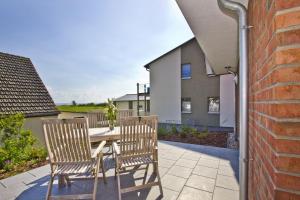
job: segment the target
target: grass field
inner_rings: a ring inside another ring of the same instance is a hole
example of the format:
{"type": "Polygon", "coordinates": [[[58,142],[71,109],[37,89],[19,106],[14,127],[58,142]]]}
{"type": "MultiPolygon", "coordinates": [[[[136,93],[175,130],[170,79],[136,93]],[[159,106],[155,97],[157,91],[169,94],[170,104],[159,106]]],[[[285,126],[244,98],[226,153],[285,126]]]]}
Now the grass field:
{"type": "Polygon", "coordinates": [[[62,106],[57,106],[57,109],[62,112],[84,112],[97,111],[101,111],[105,109],[105,106],[89,105],[60,105],[62,106]]]}

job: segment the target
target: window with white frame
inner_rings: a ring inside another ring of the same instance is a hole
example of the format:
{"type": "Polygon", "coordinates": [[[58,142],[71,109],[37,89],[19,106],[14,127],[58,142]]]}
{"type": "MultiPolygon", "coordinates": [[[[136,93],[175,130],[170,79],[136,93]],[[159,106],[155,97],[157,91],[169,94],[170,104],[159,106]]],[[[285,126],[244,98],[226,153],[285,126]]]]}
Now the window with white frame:
{"type": "Polygon", "coordinates": [[[208,97],[208,113],[215,114],[219,114],[220,112],[220,98],[218,97],[208,97]]]}
{"type": "Polygon", "coordinates": [[[191,98],[182,98],[182,107],[181,105],[182,109],[181,107],[182,113],[192,113],[192,111],[191,98]]]}

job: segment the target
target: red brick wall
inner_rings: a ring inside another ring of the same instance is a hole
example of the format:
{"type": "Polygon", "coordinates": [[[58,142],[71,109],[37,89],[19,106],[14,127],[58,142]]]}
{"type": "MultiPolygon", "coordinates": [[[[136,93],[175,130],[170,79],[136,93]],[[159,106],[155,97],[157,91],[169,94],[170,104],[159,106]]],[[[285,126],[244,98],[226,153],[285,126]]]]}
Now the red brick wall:
{"type": "Polygon", "coordinates": [[[254,26],[249,32],[249,158],[254,160],[249,160],[249,200],[266,200],[270,199],[283,200],[293,200],[300,199],[300,0],[249,0],[249,9],[248,16],[250,25],[254,26]]]}

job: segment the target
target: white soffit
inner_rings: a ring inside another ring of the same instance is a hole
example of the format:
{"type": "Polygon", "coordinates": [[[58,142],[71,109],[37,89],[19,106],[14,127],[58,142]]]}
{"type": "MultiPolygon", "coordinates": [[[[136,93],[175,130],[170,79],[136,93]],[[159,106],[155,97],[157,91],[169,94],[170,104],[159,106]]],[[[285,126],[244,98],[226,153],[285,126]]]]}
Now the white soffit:
{"type": "MultiPolygon", "coordinates": [[[[224,13],[220,8],[217,0],[176,0],[178,5],[187,21],[196,38],[198,42],[205,54],[208,62],[213,69],[216,74],[222,74],[227,73],[225,66],[231,66],[231,70],[236,71],[238,64],[238,24],[237,17],[232,13],[227,13],[231,15],[230,16],[224,13]]],[[[236,0],[234,1],[239,2],[247,7],[248,3],[248,0],[236,0]]]]}

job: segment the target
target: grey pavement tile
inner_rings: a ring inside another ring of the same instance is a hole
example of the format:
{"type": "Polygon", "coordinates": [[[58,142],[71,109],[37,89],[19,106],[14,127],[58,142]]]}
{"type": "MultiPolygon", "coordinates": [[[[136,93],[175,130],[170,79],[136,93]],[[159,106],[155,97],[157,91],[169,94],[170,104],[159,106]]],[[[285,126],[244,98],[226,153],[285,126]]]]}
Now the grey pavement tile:
{"type": "Polygon", "coordinates": [[[5,199],[11,199],[16,197],[23,193],[25,191],[29,189],[30,188],[23,183],[20,183],[16,182],[15,184],[11,185],[8,187],[0,190],[1,196],[1,200],[2,198],[5,199]]]}
{"type": "Polygon", "coordinates": [[[219,160],[214,160],[202,158],[200,158],[197,164],[198,165],[209,167],[218,169],[217,168],[219,167],[219,160]]]}
{"type": "Polygon", "coordinates": [[[181,191],[186,181],[186,179],[179,177],[167,174],[162,178],[162,186],[169,189],[179,192],[181,191]]]}
{"type": "MultiPolygon", "coordinates": [[[[159,199],[160,199],[160,191],[158,186],[153,186],[149,192],[147,192],[141,191],[140,199],[152,200],[159,199]]],[[[176,200],[178,198],[179,192],[174,191],[166,188],[163,188],[163,200],[176,200]]]]}
{"type": "Polygon", "coordinates": [[[0,181],[0,190],[5,188],[4,184],[1,183],[1,179],[0,181]]]}
{"type": "MultiPolygon", "coordinates": [[[[159,165],[158,169],[159,167],[159,171],[160,177],[163,177],[167,172],[169,168],[161,167],[159,165]]],[[[153,167],[153,165],[150,165],[148,171],[148,176],[152,174],[154,172],[153,167]]],[[[138,175],[144,175],[145,171],[146,170],[138,170],[140,171],[136,171],[135,174],[138,175]]]]}
{"type": "Polygon", "coordinates": [[[158,164],[159,167],[162,167],[169,168],[174,165],[175,161],[173,160],[163,159],[159,159],[158,164]]]}
{"type": "Polygon", "coordinates": [[[197,175],[204,176],[210,178],[216,179],[217,173],[217,169],[209,167],[201,166],[202,165],[197,165],[194,169],[192,173],[197,175]]]}
{"type": "Polygon", "coordinates": [[[235,191],[223,188],[217,187],[216,186],[214,192],[213,196],[213,200],[239,200],[239,192],[237,191],[235,191]]]}
{"type": "Polygon", "coordinates": [[[19,183],[21,184],[21,183],[25,185],[26,180],[30,180],[36,177],[32,176],[34,175],[27,173],[29,172],[25,172],[14,176],[8,177],[10,178],[3,179],[0,181],[6,188],[10,188],[9,187],[19,183]]]}
{"type": "Polygon", "coordinates": [[[229,166],[227,167],[231,166],[231,164],[230,160],[226,160],[220,159],[219,165],[222,166],[220,165],[225,166],[229,166]]]}
{"type": "MultiPolygon", "coordinates": [[[[163,177],[167,172],[169,168],[159,166],[158,169],[159,167],[159,171],[160,177],[163,177]]],[[[144,175],[145,171],[146,170],[139,170],[134,173],[137,175],[144,175]]],[[[153,165],[150,165],[148,171],[148,175],[152,174],[154,172],[153,169],[153,165]]]]}
{"type": "Polygon", "coordinates": [[[215,184],[215,180],[210,178],[205,177],[196,175],[191,175],[187,182],[186,181],[186,186],[188,186],[199,189],[210,192],[213,192],[215,184]]]}
{"type": "Polygon", "coordinates": [[[163,167],[159,167],[159,172],[161,179],[166,173],[167,175],[168,169],[168,168],[163,167]]]}
{"type": "Polygon", "coordinates": [[[187,187],[185,186],[182,191],[178,199],[179,200],[211,200],[212,198],[212,193],[211,193],[204,191],[189,187],[187,187]]]}
{"type": "Polygon", "coordinates": [[[197,162],[198,161],[190,160],[189,160],[181,158],[182,159],[177,160],[175,164],[176,165],[184,167],[187,167],[192,169],[196,166],[197,162]]]}
{"type": "Polygon", "coordinates": [[[198,161],[200,159],[201,155],[202,154],[194,152],[188,151],[187,151],[180,157],[182,158],[191,160],[198,161]]]}
{"type": "Polygon", "coordinates": [[[235,177],[224,176],[222,175],[217,175],[216,186],[217,186],[233,190],[239,190],[239,186],[238,182],[235,177]]]}
{"type": "MultiPolygon", "coordinates": [[[[219,157],[217,156],[210,155],[206,154],[202,154],[201,157],[205,159],[214,160],[215,160],[219,161],[219,157]]],[[[222,153],[221,149],[220,148],[220,153],[222,153]]]]}
{"type": "Polygon", "coordinates": [[[165,152],[166,153],[163,153],[159,154],[159,159],[162,158],[163,159],[167,159],[176,161],[177,160],[183,155],[181,154],[177,154],[165,152]]]}
{"type": "Polygon", "coordinates": [[[168,172],[168,174],[169,174],[180,177],[188,179],[186,178],[190,178],[189,177],[192,172],[192,169],[190,168],[179,166],[174,165],[168,172]]]}
{"type": "Polygon", "coordinates": [[[37,177],[41,177],[49,175],[51,171],[50,165],[46,165],[35,169],[33,169],[27,172],[37,177]]]}
{"type": "Polygon", "coordinates": [[[218,170],[218,174],[228,176],[235,176],[236,173],[232,167],[228,166],[224,166],[220,165],[218,170]]]}

